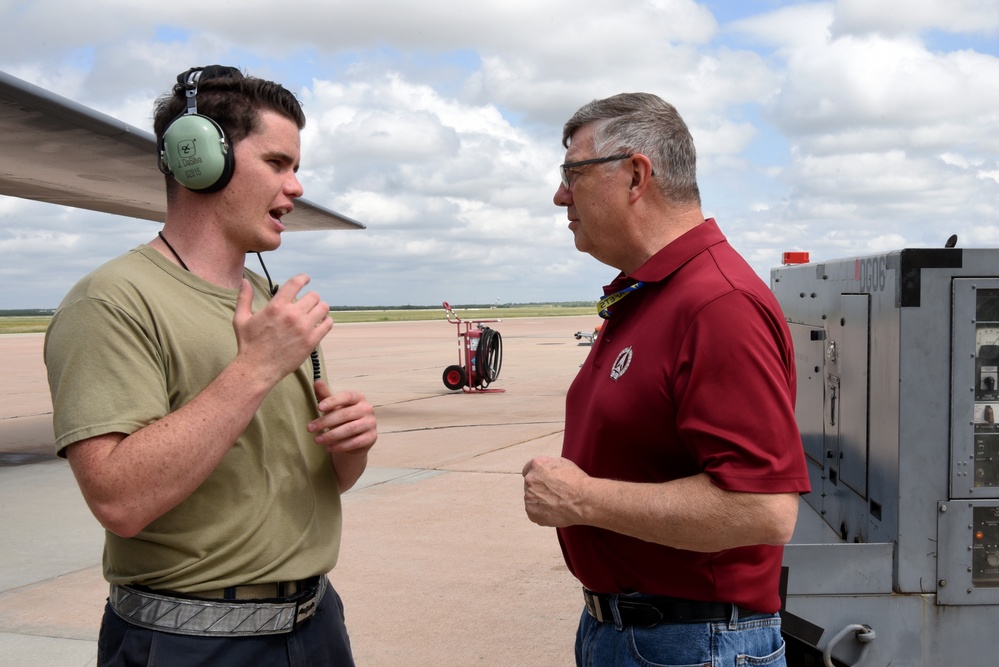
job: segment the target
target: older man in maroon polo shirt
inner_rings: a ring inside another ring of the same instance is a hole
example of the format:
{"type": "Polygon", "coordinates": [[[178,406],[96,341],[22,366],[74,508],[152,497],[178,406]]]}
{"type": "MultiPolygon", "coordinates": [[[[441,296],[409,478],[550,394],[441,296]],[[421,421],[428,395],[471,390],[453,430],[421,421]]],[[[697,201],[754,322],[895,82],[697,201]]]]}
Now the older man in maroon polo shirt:
{"type": "Polygon", "coordinates": [[[567,150],[554,203],[566,207],[577,249],[620,271],[598,306],[606,322],[567,395],[563,458],[536,457],[525,466],[525,507],[532,522],[556,528],[568,568],[583,583],[584,605],[576,641],[576,660],[579,665],[734,664],[737,656],[747,656],[753,665],[785,665],[778,610],[782,549],[794,530],[799,494],[810,491],[805,462],[794,414],[795,380],[794,353],[785,320],[772,293],[725,238],[713,219],[704,219],[696,177],[696,154],[688,129],[674,107],[652,94],[622,94],[585,105],[564,125],[563,142],[567,150]]]}

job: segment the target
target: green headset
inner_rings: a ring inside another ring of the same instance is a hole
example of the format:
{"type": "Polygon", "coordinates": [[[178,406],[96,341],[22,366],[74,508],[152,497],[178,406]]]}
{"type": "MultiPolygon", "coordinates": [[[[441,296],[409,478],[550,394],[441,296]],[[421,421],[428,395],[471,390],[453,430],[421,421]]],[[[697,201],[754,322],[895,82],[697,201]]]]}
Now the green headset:
{"type": "Polygon", "coordinates": [[[158,143],[158,165],[161,172],[171,176],[186,188],[194,192],[207,194],[219,191],[226,186],[231,179],[235,165],[234,153],[222,128],[213,119],[197,113],[197,90],[199,80],[239,73],[235,68],[214,65],[203,68],[193,68],[177,76],[177,82],[184,87],[187,104],[186,109],[168,125],[158,143]]]}

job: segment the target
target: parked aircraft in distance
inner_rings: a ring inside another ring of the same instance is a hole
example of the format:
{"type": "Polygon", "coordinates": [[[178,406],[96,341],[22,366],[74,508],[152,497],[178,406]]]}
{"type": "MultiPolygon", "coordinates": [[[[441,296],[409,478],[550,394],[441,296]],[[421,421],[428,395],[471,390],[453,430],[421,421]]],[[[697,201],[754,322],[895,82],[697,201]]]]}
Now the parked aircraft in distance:
{"type": "MultiPolygon", "coordinates": [[[[166,212],[164,177],[157,167],[155,137],[150,133],[0,71],[0,194],[56,204],[162,222],[166,212]]],[[[365,225],[300,197],[293,212],[282,219],[288,231],[362,229],[365,225]]]]}

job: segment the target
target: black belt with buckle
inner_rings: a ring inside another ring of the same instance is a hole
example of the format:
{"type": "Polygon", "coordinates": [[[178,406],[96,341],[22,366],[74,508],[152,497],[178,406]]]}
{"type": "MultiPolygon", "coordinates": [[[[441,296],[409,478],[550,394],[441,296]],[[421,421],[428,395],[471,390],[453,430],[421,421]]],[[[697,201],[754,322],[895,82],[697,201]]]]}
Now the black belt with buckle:
{"type": "MultiPolygon", "coordinates": [[[[631,600],[624,596],[618,596],[617,603],[621,624],[627,626],[650,627],[663,623],[693,623],[726,622],[732,618],[733,609],[738,610],[738,617],[760,614],[730,603],[696,601],[667,597],[644,596],[639,600],[631,600]]],[[[584,599],[588,613],[599,622],[615,623],[612,596],[600,594],[584,589],[584,599]]]]}

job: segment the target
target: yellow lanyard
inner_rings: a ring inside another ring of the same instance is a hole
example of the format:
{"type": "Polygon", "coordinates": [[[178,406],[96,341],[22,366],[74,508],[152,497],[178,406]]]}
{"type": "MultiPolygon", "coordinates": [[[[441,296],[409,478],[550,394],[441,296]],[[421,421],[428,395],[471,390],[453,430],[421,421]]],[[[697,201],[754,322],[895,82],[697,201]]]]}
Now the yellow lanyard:
{"type": "Polygon", "coordinates": [[[597,307],[599,316],[604,319],[609,319],[611,314],[610,307],[618,302],[636,290],[644,286],[644,282],[640,281],[620,291],[606,296],[599,300],[597,307]]]}

